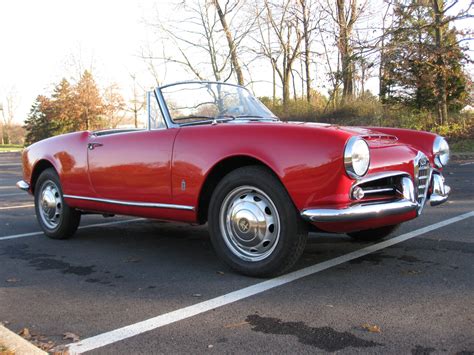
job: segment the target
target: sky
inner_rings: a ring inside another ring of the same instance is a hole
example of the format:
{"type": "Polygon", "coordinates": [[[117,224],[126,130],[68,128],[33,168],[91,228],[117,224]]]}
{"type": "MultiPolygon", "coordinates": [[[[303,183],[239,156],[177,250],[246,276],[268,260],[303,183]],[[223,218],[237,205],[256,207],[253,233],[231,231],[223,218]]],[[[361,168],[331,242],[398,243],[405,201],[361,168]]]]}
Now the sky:
{"type": "MultiPolygon", "coordinates": [[[[146,40],[146,27],[143,22],[144,15],[152,9],[155,2],[143,0],[84,0],[78,1],[56,0],[17,0],[0,2],[0,100],[13,91],[17,104],[15,122],[22,122],[27,115],[36,95],[49,93],[54,85],[63,77],[74,79],[78,77],[79,68],[86,69],[91,67],[98,82],[102,84],[116,82],[124,91],[131,90],[132,82],[130,74],[137,74],[143,86],[152,85],[152,81],[146,80],[146,67],[139,55],[146,40]]],[[[166,5],[164,1],[158,1],[159,5],[166,5]]],[[[167,12],[168,6],[162,6],[167,12]]]]}

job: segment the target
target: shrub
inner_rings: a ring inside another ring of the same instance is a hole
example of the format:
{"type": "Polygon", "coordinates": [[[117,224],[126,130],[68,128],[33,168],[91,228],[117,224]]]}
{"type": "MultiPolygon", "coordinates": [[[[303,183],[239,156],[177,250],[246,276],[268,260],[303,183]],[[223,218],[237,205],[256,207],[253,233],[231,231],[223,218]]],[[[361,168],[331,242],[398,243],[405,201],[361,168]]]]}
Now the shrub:
{"type": "Polygon", "coordinates": [[[260,98],[277,116],[286,121],[297,121],[329,123],[338,125],[379,126],[397,127],[434,132],[443,136],[454,139],[474,137],[474,112],[451,113],[449,122],[442,125],[437,124],[437,114],[425,109],[415,109],[400,103],[382,104],[375,95],[365,94],[360,97],[340,104],[335,108],[330,107],[328,100],[321,94],[310,103],[303,99],[293,100],[285,107],[279,99],[275,103],[269,98],[260,98]]]}

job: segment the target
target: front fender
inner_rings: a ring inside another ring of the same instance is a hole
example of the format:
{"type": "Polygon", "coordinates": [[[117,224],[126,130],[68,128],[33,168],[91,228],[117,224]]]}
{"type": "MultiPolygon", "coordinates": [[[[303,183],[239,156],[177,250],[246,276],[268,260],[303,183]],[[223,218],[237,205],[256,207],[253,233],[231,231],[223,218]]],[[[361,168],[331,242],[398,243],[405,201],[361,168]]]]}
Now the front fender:
{"type": "Polygon", "coordinates": [[[399,142],[409,145],[425,154],[428,158],[432,166],[434,166],[434,162],[433,145],[434,141],[438,135],[430,132],[422,131],[418,131],[409,129],[393,128],[377,127],[373,127],[370,129],[384,133],[393,135],[397,137],[399,142]]]}
{"type": "Polygon", "coordinates": [[[302,125],[249,123],[245,124],[229,124],[182,127],[176,138],[173,151],[172,174],[173,203],[197,206],[200,192],[207,176],[214,166],[224,159],[234,156],[246,156],[257,160],[268,166],[280,180],[287,190],[293,202],[298,209],[303,209],[316,199],[329,199],[328,195],[332,193],[332,200],[337,199],[339,194],[340,180],[346,178],[343,170],[342,157],[344,146],[350,134],[342,131],[309,128],[302,125]],[[181,186],[186,186],[185,191],[181,186]]]}

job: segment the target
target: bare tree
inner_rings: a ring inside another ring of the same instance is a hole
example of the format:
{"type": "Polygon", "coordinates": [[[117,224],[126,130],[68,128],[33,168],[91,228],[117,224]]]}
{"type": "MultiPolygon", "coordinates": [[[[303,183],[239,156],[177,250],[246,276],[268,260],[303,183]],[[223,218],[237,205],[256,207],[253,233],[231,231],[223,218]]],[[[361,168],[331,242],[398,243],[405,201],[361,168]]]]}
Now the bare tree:
{"type": "Polygon", "coordinates": [[[135,128],[138,128],[138,114],[144,109],[146,104],[145,102],[145,98],[144,94],[145,90],[144,91],[142,87],[140,91],[137,86],[136,75],[134,74],[130,74],[131,77],[133,81],[133,93],[132,91],[133,96],[128,107],[128,110],[132,112],[134,120],[134,124],[135,128]],[[139,95],[139,90],[142,94],[143,95],[139,95]]]}
{"type": "Polygon", "coordinates": [[[223,10],[218,0],[212,0],[215,7],[220,20],[221,25],[225,34],[230,54],[232,65],[237,77],[237,81],[239,85],[244,85],[244,79],[242,69],[240,65],[240,61],[238,57],[237,48],[237,44],[231,32],[227,19],[228,14],[232,11],[239,5],[240,1],[235,1],[230,8],[229,5],[229,1],[227,1],[223,10]]]}
{"type": "Polygon", "coordinates": [[[114,83],[105,88],[103,95],[104,107],[104,115],[106,127],[115,128],[122,123],[126,116],[125,108],[126,108],[125,102],[120,92],[119,86],[114,83]]]}
{"type": "MultiPolygon", "coordinates": [[[[311,86],[312,80],[311,69],[311,65],[313,61],[312,57],[313,53],[311,49],[314,31],[318,29],[322,14],[322,11],[316,6],[320,4],[313,0],[298,0],[295,6],[295,16],[297,17],[301,26],[301,33],[303,40],[304,48],[302,52],[302,60],[304,64],[304,80],[301,81],[305,83],[306,98],[309,103],[311,99],[311,86]]],[[[301,75],[303,75],[303,71],[301,71],[301,75]]]]}
{"type": "Polygon", "coordinates": [[[255,18],[248,16],[243,16],[245,0],[227,0],[224,5],[218,0],[200,0],[189,2],[184,0],[177,3],[176,8],[181,14],[179,22],[175,20],[167,21],[158,21],[151,25],[163,42],[163,48],[168,46],[173,49],[168,51],[164,50],[162,54],[150,54],[142,57],[147,60],[157,60],[163,63],[176,64],[184,68],[199,80],[211,79],[218,81],[229,81],[235,74],[236,80],[239,84],[244,84],[244,76],[239,57],[239,48],[255,22],[255,18]]]}
{"type": "Polygon", "coordinates": [[[392,4],[391,0],[388,0],[387,3],[382,20],[381,34],[380,38],[379,47],[379,70],[378,74],[379,78],[379,99],[385,99],[385,84],[384,86],[385,78],[385,74],[384,72],[386,56],[386,40],[392,29],[393,18],[392,20],[389,15],[391,14],[392,4]],[[388,23],[386,22],[391,21],[388,23]]]}
{"type": "Polygon", "coordinates": [[[301,44],[303,37],[299,28],[299,19],[292,15],[293,0],[283,0],[273,3],[268,0],[264,0],[264,7],[265,11],[259,16],[258,27],[260,34],[260,53],[267,58],[270,62],[274,71],[278,76],[282,84],[283,105],[287,107],[290,97],[290,83],[292,79],[292,71],[294,63],[300,54],[301,44]]]}
{"type": "Polygon", "coordinates": [[[336,0],[337,22],[339,28],[338,39],[338,46],[342,69],[343,95],[343,99],[349,98],[353,97],[354,91],[354,65],[352,57],[353,55],[353,49],[350,42],[353,28],[358,16],[357,4],[357,0],[350,0],[348,7],[345,0],[336,0]]]}
{"type": "Polygon", "coordinates": [[[15,88],[11,88],[7,93],[5,97],[5,105],[0,104],[0,110],[2,114],[2,144],[10,144],[10,130],[14,120],[19,104],[19,98],[15,88]]]}

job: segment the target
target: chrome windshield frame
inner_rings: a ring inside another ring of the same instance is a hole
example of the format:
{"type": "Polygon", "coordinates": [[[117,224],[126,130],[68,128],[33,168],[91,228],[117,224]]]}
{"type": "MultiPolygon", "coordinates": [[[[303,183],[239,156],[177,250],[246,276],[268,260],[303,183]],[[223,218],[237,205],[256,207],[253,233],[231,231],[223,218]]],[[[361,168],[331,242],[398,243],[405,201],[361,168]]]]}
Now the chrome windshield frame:
{"type": "MultiPolygon", "coordinates": [[[[173,122],[167,105],[162,92],[162,89],[178,85],[189,84],[218,84],[236,87],[245,90],[265,107],[267,107],[246,88],[240,85],[231,83],[216,81],[209,81],[191,80],[189,81],[185,81],[177,82],[156,87],[153,91],[154,92],[166,124],[168,128],[174,128],[183,127],[180,124],[173,122]]],[[[147,102],[148,124],[150,128],[150,115],[149,102],[147,102]]]]}
{"type": "Polygon", "coordinates": [[[174,128],[179,127],[179,125],[173,122],[167,106],[165,100],[161,91],[161,87],[157,87],[154,91],[159,106],[162,114],[164,118],[167,128],[174,128]]]}
{"type": "Polygon", "coordinates": [[[186,84],[219,84],[237,87],[245,90],[249,92],[250,94],[250,91],[246,88],[240,85],[236,84],[219,81],[215,81],[197,80],[191,80],[187,81],[182,81],[164,85],[158,87],[159,90],[164,89],[172,86],[186,84]]]}
{"type": "Polygon", "coordinates": [[[152,130],[151,125],[151,100],[156,100],[159,108],[164,119],[164,124],[165,122],[166,127],[160,129],[166,129],[178,126],[171,121],[166,105],[164,104],[164,100],[160,92],[156,89],[146,92],[146,100],[147,122],[147,130],[152,130]]]}

